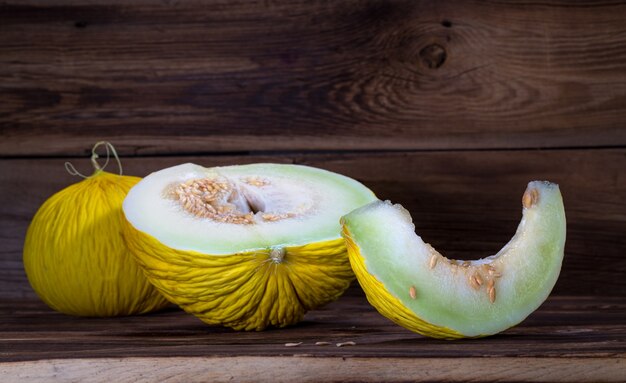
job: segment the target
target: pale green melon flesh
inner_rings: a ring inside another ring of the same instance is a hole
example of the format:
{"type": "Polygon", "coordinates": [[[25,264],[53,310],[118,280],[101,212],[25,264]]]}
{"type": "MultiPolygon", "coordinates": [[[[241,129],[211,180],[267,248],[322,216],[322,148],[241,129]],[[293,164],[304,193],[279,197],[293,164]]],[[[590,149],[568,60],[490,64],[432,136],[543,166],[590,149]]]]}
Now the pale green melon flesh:
{"type": "Polygon", "coordinates": [[[528,184],[528,190],[537,189],[538,201],[532,206],[523,208],[523,217],[515,235],[496,255],[476,261],[470,262],[470,267],[454,266],[441,256],[432,268],[433,249],[415,234],[411,217],[407,211],[399,205],[378,201],[358,209],[344,217],[344,222],[365,261],[368,272],[384,284],[388,291],[417,316],[430,323],[449,328],[467,336],[475,336],[495,334],[519,323],[537,308],[546,299],[556,282],[561,268],[566,232],[566,222],[563,204],[558,185],[545,182],[534,181],[528,184]],[[470,283],[471,274],[477,270],[481,272],[483,284],[477,288],[470,283]],[[488,277],[494,279],[495,301],[491,302],[487,281],[488,277]],[[492,265],[500,277],[495,279],[485,271],[485,263],[492,265]],[[414,299],[410,293],[411,285],[415,288],[414,299]]]}
{"type": "Polygon", "coordinates": [[[147,176],[130,190],[123,204],[123,210],[126,218],[136,229],[152,236],[170,248],[195,251],[206,254],[221,255],[285,246],[294,246],[340,238],[340,217],[354,209],[375,200],[375,195],[361,183],[339,174],[308,166],[265,163],[208,168],[188,163],[157,171],[147,176]],[[303,214],[269,223],[260,218],[263,212],[256,212],[255,223],[250,225],[220,222],[195,216],[184,210],[179,201],[167,197],[168,188],[192,179],[209,179],[220,177],[239,184],[262,197],[269,213],[279,213],[286,200],[292,211],[304,205],[303,214]],[[269,181],[268,187],[245,186],[241,181],[248,178],[257,178],[269,181]]]}

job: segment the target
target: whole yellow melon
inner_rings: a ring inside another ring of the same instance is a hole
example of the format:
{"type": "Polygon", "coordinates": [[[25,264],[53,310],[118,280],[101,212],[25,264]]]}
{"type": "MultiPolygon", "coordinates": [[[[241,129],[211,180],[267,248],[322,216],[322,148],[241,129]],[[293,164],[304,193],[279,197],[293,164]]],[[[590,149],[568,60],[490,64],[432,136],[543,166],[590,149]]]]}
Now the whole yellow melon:
{"type": "Polygon", "coordinates": [[[103,144],[117,156],[110,143],[100,142],[94,146],[92,160],[95,170],[91,176],[56,193],[39,208],[28,229],[24,246],[23,261],[28,280],[39,297],[53,309],[66,314],[82,316],[114,316],[146,313],[163,307],[168,303],[147,280],[129,252],[122,234],[122,227],[125,221],[122,211],[122,203],[130,188],[141,180],[137,177],[118,175],[106,172],[94,161],[98,157],[95,150],[103,144]]]}

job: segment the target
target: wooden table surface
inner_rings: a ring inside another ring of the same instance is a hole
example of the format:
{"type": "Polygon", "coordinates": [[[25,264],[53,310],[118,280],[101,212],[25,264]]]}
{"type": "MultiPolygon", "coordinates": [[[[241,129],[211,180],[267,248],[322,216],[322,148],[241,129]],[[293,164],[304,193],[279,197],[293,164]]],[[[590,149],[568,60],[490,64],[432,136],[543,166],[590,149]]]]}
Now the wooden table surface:
{"type": "Polygon", "coordinates": [[[0,381],[335,381],[626,381],[626,22],[626,4],[622,1],[541,1],[304,0],[286,1],[160,0],[7,0],[0,2],[0,346],[0,381]],[[26,228],[39,206],[55,192],[77,181],[64,171],[65,160],[88,174],[90,148],[99,140],[110,140],[121,154],[126,174],[139,176],[187,161],[209,166],[264,162],[307,164],[344,174],[367,184],[380,198],[403,204],[413,215],[417,232],[449,258],[475,259],[496,253],[513,234],[520,218],[520,198],[527,182],[538,178],[560,184],[568,222],[563,270],[550,299],[524,323],[497,336],[479,340],[438,341],[420,337],[388,322],[371,308],[356,286],[337,302],[308,314],[304,323],[285,329],[245,334],[207,326],[175,309],[139,317],[82,320],[54,313],[41,304],[28,284],[21,260],[26,228]],[[356,342],[356,346],[314,346],[316,341],[356,342]],[[304,342],[298,347],[284,347],[288,342],[304,342]]]}
{"type": "Polygon", "coordinates": [[[369,305],[358,286],[353,286],[343,297],[321,309],[309,312],[304,321],[292,327],[261,332],[237,332],[219,327],[210,327],[174,307],[153,314],[122,318],[78,318],[56,313],[37,301],[1,302],[0,310],[0,373],[13,378],[47,379],[51,378],[80,380],[86,378],[106,380],[110,377],[132,378],[149,373],[152,380],[199,381],[226,381],[233,377],[239,381],[256,381],[262,376],[277,381],[443,381],[448,380],[471,381],[625,381],[626,374],[626,299],[616,297],[553,296],[523,323],[500,334],[485,339],[446,341],[426,338],[397,326],[380,315],[369,305]],[[287,343],[300,343],[298,347],[286,347],[287,343]],[[115,375],[105,372],[111,368],[115,370],[115,375]],[[310,370],[318,370],[316,374],[305,374],[310,370]],[[319,347],[315,342],[330,342],[319,347]],[[356,344],[336,347],[345,342],[356,344]]]}

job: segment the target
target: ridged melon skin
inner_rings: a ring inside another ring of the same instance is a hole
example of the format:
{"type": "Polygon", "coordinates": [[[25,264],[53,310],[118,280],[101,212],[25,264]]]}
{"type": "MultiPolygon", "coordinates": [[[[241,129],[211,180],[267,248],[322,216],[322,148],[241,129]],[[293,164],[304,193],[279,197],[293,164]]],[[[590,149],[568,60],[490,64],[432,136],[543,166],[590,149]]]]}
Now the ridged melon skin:
{"type": "Polygon", "coordinates": [[[122,231],[126,221],[122,212],[122,202],[130,188],[140,181],[139,177],[121,176],[98,170],[93,176],[60,191],[48,199],[38,210],[29,227],[24,245],[23,260],[26,273],[31,286],[42,300],[53,309],[68,315],[105,317],[147,313],[164,307],[169,304],[148,281],[140,268],[135,262],[122,236],[122,231]]]}
{"type": "Polygon", "coordinates": [[[370,302],[380,313],[404,327],[427,336],[446,339],[482,337],[503,331],[519,323],[540,306],[550,293],[558,278],[563,258],[566,233],[566,221],[562,198],[558,185],[543,181],[534,181],[529,183],[523,198],[523,217],[513,238],[495,255],[475,261],[456,261],[445,258],[415,234],[411,217],[405,209],[388,201],[377,201],[355,210],[342,218],[343,235],[347,242],[350,260],[357,277],[370,302]]]}
{"type": "Polygon", "coordinates": [[[354,278],[348,259],[344,242],[342,238],[299,246],[285,247],[281,262],[273,262],[270,249],[250,251],[229,255],[213,255],[172,249],[165,246],[153,237],[135,229],[130,223],[125,228],[126,237],[137,262],[141,265],[151,283],[172,302],[209,325],[222,325],[238,330],[263,330],[269,326],[282,327],[294,324],[302,320],[307,311],[335,300],[347,289],[354,278]]]}

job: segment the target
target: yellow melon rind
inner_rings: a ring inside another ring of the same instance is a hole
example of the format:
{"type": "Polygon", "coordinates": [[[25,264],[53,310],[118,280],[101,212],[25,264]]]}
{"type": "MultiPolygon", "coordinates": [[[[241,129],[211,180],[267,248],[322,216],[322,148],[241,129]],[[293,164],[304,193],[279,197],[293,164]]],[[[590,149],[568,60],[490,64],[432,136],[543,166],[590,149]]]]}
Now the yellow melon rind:
{"type": "Polygon", "coordinates": [[[347,227],[343,224],[342,231],[342,235],[345,240],[350,263],[358,281],[365,293],[370,304],[378,310],[381,314],[395,323],[412,331],[427,336],[442,339],[453,340],[455,339],[466,338],[466,336],[454,330],[444,327],[434,325],[420,318],[404,306],[398,298],[392,295],[378,279],[368,272],[365,262],[359,248],[353,240],[347,227]]]}
{"type": "Polygon", "coordinates": [[[25,271],[32,287],[41,299],[54,310],[70,315],[96,317],[106,317],[142,314],[161,309],[169,304],[144,277],[142,272],[133,259],[120,233],[126,221],[122,212],[122,202],[129,189],[139,182],[140,178],[113,174],[98,169],[93,175],[54,194],[39,208],[30,225],[25,239],[23,259],[25,271]]]}
{"type": "Polygon", "coordinates": [[[298,246],[288,246],[281,249],[282,257],[279,261],[272,257],[272,249],[263,249],[227,255],[213,255],[169,248],[150,235],[136,229],[128,222],[125,226],[125,235],[129,247],[151,283],[169,300],[209,325],[223,325],[238,330],[262,330],[270,326],[282,327],[294,324],[302,320],[307,311],[335,300],[347,289],[354,278],[347,256],[344,240],[341,238],[298,246]]]}

